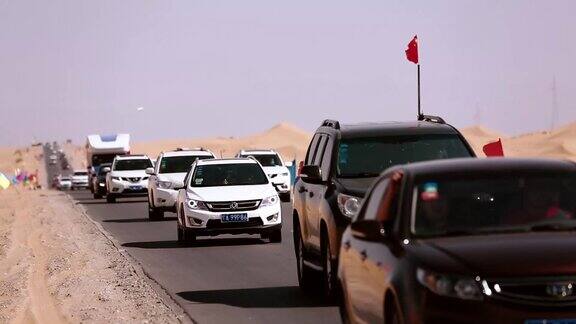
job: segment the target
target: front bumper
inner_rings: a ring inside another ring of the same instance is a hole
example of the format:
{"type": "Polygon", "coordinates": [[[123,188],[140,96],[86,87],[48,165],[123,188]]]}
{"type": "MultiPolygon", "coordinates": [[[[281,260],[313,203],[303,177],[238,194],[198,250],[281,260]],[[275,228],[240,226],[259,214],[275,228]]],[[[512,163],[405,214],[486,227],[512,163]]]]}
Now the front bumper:
{"type": "Polygon", "coordinates": [[[73,188],[87,188],[89,187],[88,182],[73,182],[72,185],[73,188]]]}
{"type": "Polygon", "coordinates": [[[154,207],[159,207],[169,209],[175,209],[178,192],[172,189],[166,189],[158,188],[153,190],[154,207]]]}
{"type": "Polygon", "coordinates": [[[137,182],[130,182],[122,180],[112,180],[109,186],[108,190],[108,194],[111,194],[115,196],[138,196],[147,195],[148,189],[148,180],[141,180],[137,182]]]}
{"type": "Polygon", "coordinates": [[[183,224],[186,229],[191,231],[198,235],[240,234],[254,234],[272,231],[281,228],[282,224],[282,218],[280,205],[278,202],[276,205],[258,208],[257,210],[243,211],[216,212],[205,210],[193,210],[186,206],[184,208],[185,219],[183,224]],[[248,222],[235,222],[225,223],[221,221],[221,215],[228,214],[237,214],[239,213],[246,213],[248,217],[248,222]]]}

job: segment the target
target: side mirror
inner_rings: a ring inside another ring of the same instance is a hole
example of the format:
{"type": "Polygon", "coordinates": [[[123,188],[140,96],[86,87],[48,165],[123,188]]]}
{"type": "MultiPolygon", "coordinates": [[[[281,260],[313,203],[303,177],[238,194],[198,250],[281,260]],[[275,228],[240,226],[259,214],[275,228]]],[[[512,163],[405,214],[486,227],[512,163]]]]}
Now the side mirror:
{"type": "Polygon", "coordinates": [[[146,174],[150,175],[154,175],[155,173],[153,168],[150,167],[146,169],[145,172],[146,174]]]}
{"type": "Polygon", "coordinates": [[[103,173],[107,173],[111,171],[110,167],[104,167],[102,170],[103,173]]]}
{"type": "Polygon", "coordinates": [[[293,166],[293,165],[292,161],[287,161],[289,162],[284,163],[284,166],[289,168],[293,166]]]}
{"type": "Polygon", "coordinates": [[[173,186],[174,190],[186,189],[185,188],[185,186],[183,182],[179,181],[175,181],[174,184],[174,188],[173,186]]]}
{"type": "Polygon", "coordinates": [[[356,238],[367,241],[380,241],[388,235],[384,225],[382,222],[375,220],[359,220],[351,224],[351,234],[356,238]]]}
{"type": "Polygon", "coordinates": [[[321,183],[322,181],[321,171],[319,167],[315,165],[304,165],[301,170],[300,173],[300,177],[304,182],[309,183],[318,184],[316,183],[321,183]]]}

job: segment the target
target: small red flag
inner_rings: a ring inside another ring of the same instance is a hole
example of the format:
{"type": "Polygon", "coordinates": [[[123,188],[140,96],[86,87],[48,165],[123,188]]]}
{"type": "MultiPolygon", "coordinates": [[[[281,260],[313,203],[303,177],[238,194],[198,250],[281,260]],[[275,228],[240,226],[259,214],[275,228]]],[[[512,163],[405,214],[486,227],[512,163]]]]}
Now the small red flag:
{"type": "Polygon", "coordinates": [[[419,59],[418,56],[418,47],[417,36],[413,36],[415,37],[412,39],[408,45],[408,47],[405,51],[406,55],[406,58],[410,61],[416,64],[418,64],[419,59]]]}
{"type": "Polygon", "coordinates": [[[503,148],[502,143],[500,138],[498,141],[489,143],[487,144],[483,147],[483,151],[486,155],[488,157],[493,157],[504,156],[503,148]]]}

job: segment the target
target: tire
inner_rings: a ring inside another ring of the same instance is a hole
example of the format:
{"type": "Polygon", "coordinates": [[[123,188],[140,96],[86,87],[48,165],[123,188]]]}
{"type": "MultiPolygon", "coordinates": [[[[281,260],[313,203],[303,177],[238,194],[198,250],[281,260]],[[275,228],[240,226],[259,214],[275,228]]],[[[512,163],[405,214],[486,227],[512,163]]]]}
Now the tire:
{"type": "Polygon", "coordinates": [[[106,197],[107,204],[108,203],[115,203],[116,201],[116,197],[111,194],[107,194],[106,197]]]}
{"type": "Polygon", "coordinates": [[[102,197],[102,195],[98,193],[94,193],[93,196],[94,199],[101,199],[102,197]]]}
{"type": "Polygon", "coordinates": [[[297,224],[294,228],[294,241],[295,249],[297,264],[297,274],[299,286],[304,292],[311,292],[315,289],[314,281],[314,277],[317,275],[314,270],[305,265],[304,260],[305,260],[304,253],[304,245],[299,226],[297,224]]]}
{"type": "Polygon", "coordinates": [[[187,245],[193,245],[196,241],[196,235],[191,231],[184,228],[185,229],[182,229],[183,238],[183,242],[187,245]]]}
{"type": "Polygon", "coordinates": [[[321,238],[321,254],[322,268],[321,279],[324,297],[330,302],[335,302],[337,295],[337,291],[336,272],[337,264],[331,258],[331,250],[329,242],[326,233],[321,238]]]}
{"type": "Polygon", "coordinates": [[[283,193],[279,194],[279,195],[281,202],[291,202],[291,193],[289,192],[285,193],[283,193]]]}
{"type": "Polygon", "coordinates": [[[268,238],[271,244],[272,243],[281,243],[282,241],[282,234],[281,229],[277,229],[268,233],[268,238]]]}
{"type": "Polygon", "coordinates": [[[177,228],[177,240],[179,244],[182,244],[184,241],[184,237],[183,230],[178,223],[177,228]]]}
{"type": "Polygon", "coordinates": [[[148,212],[149,220],[154,221],[158,221],[163,219],[164,217],[164,211],[158,209],[153,207],[150,203],[150,201],[148,201],[148,212]]]}

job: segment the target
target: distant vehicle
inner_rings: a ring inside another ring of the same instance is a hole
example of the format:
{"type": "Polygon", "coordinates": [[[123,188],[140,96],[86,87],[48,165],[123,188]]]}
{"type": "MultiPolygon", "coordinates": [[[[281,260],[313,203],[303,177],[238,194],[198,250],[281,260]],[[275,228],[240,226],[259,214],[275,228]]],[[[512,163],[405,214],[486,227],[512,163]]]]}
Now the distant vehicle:
{"type": "Polygon", "coordinates": [[[112,135],[88,135],[86,142],[86,163],[89,174],[89,180],[91,184],[94,176],[95,178],[99,171],[100,165],[104,163],[111,163],[116,156],[130,154],[130,134],[114,134],[112,135]]]}
{"type": "Polygon", "coordinates": [[[404,122],[371,123],[352,125],[342,125],[337,121],[325,120],[317,130],[311,141],[300,175],[294,186],[294,206],[293,215],[295,252],[297,259],[297,271],[300,287],[306,291],[315,286],[316,274],[320,274],[321,283],[326,297],[332,300],[336,291],[336,271],[341,237],[344,230],[361,205],[363,197],[371,184],[382,171],[395,165],[429,160],[476,156],[474,152],[461,134],[453,127],[445,123],[441,118],[432,116],[423,116],[420,121],[404,122]]]}
{"type": "Polygon", "coordinates": [[[114,203],[117,198],[131,196],[147,196],[148,180],[149,176],[145,172],[146,169],[152,167],[152,162],[148,156],[144,155],[125,155],[123,156],[118,156],[113,159],[111,170],[106,176],[106,199],[108,203],[114,203]]]}
{"type": "Polygon", "coordinates": [[[282,202],[291,202],[291,178],[289,170],[285,165],[280,155],[275,150],[242,150],[235,156],[241,158],[252,157],[258,161],[262,166],[265,172],[270,179],[273,185],[277,191],[282,202]]]}
{"type": "Polygon", "coordinates": [[[60,190],[68,190],[72,188],[72,181],[70,177],[68,176],[61,176],[58,178],[57,187],[60,190]]]}
{"type": "Polygon", "coordinates": [[[177,205],[178,225],[177,229],[178,241],[184,243],[190,243],[195,241],[197,236],[210,236],[222,234],[237,234],[241,233],[260,234],[261,238],[267,239],[271,242],[281,242],[282,238],[281,229],[282,225],[281,208],[278,195],[259,163],[251,159],[207,159],[194,162],[184,181],[183,187],[178,191],[177,205]]]}
{"type": "Polygon", "coordinates": [[[343,315],[352,323],[559,323],[570,322],[576,316],[574,305],[576,301],[574,256],[576,221],[576,164],[568,161],[493,158],[489,159],[463,159],[417,163],[391,168],[377,179],[360,211],[343,235],[338,276],[343,288],[343,315]]]}
{"type": "Polygon", "coordinates": [[[111,171],[112,163],[104,163],[100,165],[98,170],[98,174],[92,178],[91,186],[91,190],[93,194],[93,199],[99,199],[106,195],[106,174],[111,171]]]}
{"type": "Polygon", "coordinates": [[[197,159],[201,160],[214,158],[214,154],[207,150],[199,148],[197,149],[179,149],[172,151],[162,152],[157,159],[154,168],[147,169],[146,173],[150,176],[148,184],[148,203],[149,219],[153,220],[162,219],[165,211],[176,212],[176,200],[178,192],[175,188],[182,187],[184,179],[191,167],[193,162],[197,159]]]}
{"type": "Polygon", "coordinates": [[[72,182],[72,190],[81,189],[88,189],[89,185],[88,180],[88,172],[84,170],[75,170],[73,173],[71,178],[72,182]]]}
{"type": "Polygon", "coordinates": [[[52,153],[49,157],[49,164],[52,165],[56,165],[57,163],[57,159],[58,159],[57,155],[53,154],[52,153]]]}

